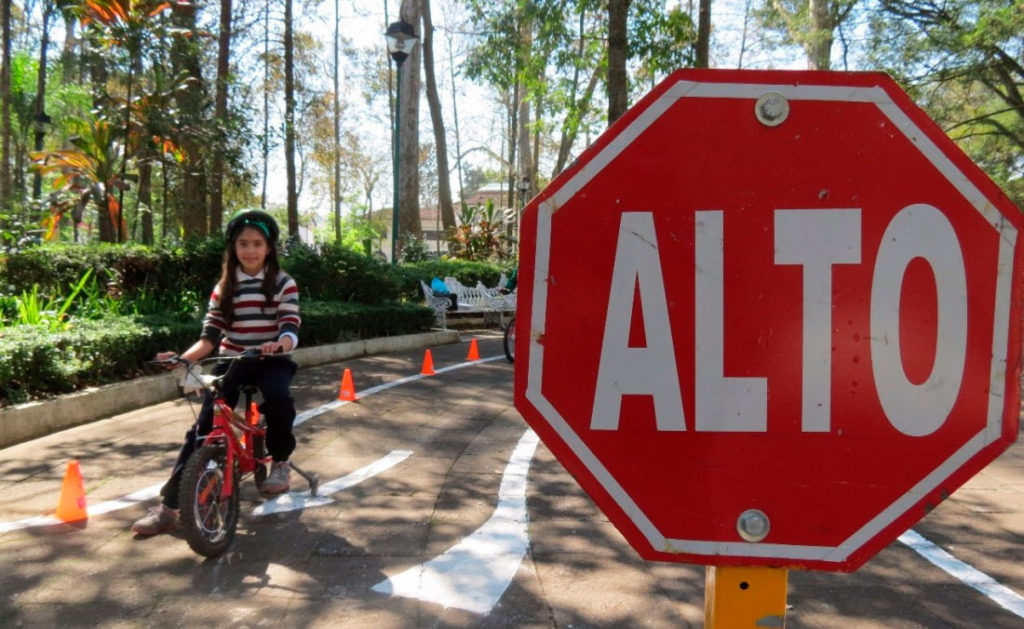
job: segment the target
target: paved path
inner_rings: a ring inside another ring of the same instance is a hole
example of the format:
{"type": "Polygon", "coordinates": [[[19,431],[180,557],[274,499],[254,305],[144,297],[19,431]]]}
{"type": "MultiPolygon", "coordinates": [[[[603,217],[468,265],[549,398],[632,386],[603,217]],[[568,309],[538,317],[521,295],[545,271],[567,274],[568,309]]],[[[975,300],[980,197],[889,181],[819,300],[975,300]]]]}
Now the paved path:
{"type": "MultiPolygon", "coordinates": [[[[0,450],[0,523],[21,521],[53,511],[67,460],[79,458],[91,507],[118,505],[84,523],[0,529],[0,618],[4,627],[372,627],[376,629],[426,627],[697,627],[703,623],[703,566],[643,562],[526,426],[511,405],[512,366],[501,358],[463,366],[469,343],[432,348],[438,375],[419,379],[422,351],[365,358],[301,371],[293,387],[300,410],[312,412],[298,430],[296,460],[331,483],[322,500],[304,505],[298,478],[295,495],[267,504],[247,485],[239,534],[230,553],[216,561],[194,555],[178,534],[136,539],[127,529],[155,500],[112,502],[161,484],[192,415],[182,402],[166,403],[0,450]],[[350,367],[362,399],[356,404],[333,405],[343,368],[350,367]]],[[[790,572],[788,628],[1021,628],[1024,618],[903,543],[895,543],[854,575],[790,572]]],[[[1024,592],[1024,447],[1017,445],[918,525],[914,531],[1008,592],[1010,600],[1024,592]]],[[[484,359],[501,356],[500,337],[480,337],[484,359]]]]}

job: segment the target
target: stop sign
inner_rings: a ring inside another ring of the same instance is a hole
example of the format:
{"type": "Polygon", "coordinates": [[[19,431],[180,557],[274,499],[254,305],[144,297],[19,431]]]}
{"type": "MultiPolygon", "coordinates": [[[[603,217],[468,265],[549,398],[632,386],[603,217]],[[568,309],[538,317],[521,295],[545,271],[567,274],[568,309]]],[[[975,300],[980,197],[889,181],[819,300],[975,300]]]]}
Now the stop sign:
{"type": "Polygon", "coordinates": [[[1020,215],[1016,207],[886,75],[873,73],[680,70],[656,87],[528,205],[523,216],[515,406],[643,558],[721,565],[757,565],[847,571],[856,569],[1010,445],[1018,431],[1021,298],[1020,215]]]}

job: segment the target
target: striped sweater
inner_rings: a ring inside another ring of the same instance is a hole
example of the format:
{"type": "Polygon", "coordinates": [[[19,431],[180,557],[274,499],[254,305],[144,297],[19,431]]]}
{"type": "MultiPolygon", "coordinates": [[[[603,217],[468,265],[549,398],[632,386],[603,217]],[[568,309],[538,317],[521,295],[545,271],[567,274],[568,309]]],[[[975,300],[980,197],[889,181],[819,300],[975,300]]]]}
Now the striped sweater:
{"type": "Polygon", "coordinates": [[[294,280],[284,272],[279,272],[276,293],[269,303],[261,291],[264,271],[250,277],[238,269],[233,306],[234,318],[229,328],[220,305],[219,283],[212,292],[203,325],[202,337],[211,341],[215,346],[219,345],[221,354],[230,355],[240,353],[246,349],[260,346],[263,342],[276,341],[289,332],[298,340],[298,330],[301,322],[298,303],[298,288],[294,280]]]}

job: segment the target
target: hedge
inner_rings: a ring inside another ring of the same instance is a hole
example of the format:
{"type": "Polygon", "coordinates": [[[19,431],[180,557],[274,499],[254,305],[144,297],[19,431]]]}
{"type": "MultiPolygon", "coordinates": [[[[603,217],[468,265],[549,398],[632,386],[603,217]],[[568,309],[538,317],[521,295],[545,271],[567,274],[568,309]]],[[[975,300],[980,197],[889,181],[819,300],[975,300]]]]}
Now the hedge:
{"type": "MultiPolygon", "coordinates": [[[[185,321],[170,317],[151,315],[145,316],[108,317],[102,320],[73,320],[66,330],[55,332],[36,326],[18,326],[0,329],[0,407],[33,399],[131,378],[151,372],[144,364],[159,351],[175,349],[184,350],[199,337],[200,321],[185,321]]],[[[425,306],[395,303],[376,305],[322,302],[303,302],[302,307],[303,322],[300,337],[302,347],[363,338],[412,333],[429,330],[433,322],[433,312],[425,306]]]]}
{"type": "MultiPolygon", "coordinates": [[[[28,248],[0,259],[0,293],[17,294],[38,285],[42,294],[64,295],[90,268],[105,282],[109,272],[114,272],[123,295],[131,297],[144,293],[160,295],[190,291],[206,298],[219,276],[224,243],[217,237],[204,240],[191,241],[175,248],[159,249],[138,245],[99,244],[86,246],[65,244],[49,244],[28,248]]],[[[356,251],[332,244],[323,245],[316,249],[302,244],[291,244],[281,256],[282,267],[295,278],[303,300],[309,299],[377,304],[398,300],[420,302],[424,299],[418,282],[451,276],[468,286],[475,286],[478,281],[495,287],[502,273],[511,274],[512,267],[500,267],[490,263],[447,259],[389,265],[356,251]]]]}
{"type": "MultiPolygon", "coordinates": [[[[1,266],[0,292],[19,293],[38,285],[43,294],[64,294],[91,268],[104,284],[112,272],[123,295],[131,297],[144,292],[151,294],[187,291],[208,295],[220,274],[224,247],[222,239],[211,239],[188,242],[176,248],[160,249],[137,245],[102,244],[85,246],[64,244],[48,244],[30,248],[8,255],[1,266]]],[[[399,299],[399,276],[392,267],[356,251],[335,245],[324,245],[318,250],[302,244],[290,244],[280,257],[281,267],[295,278],[303,298],[378,304],[399,299]]]]}

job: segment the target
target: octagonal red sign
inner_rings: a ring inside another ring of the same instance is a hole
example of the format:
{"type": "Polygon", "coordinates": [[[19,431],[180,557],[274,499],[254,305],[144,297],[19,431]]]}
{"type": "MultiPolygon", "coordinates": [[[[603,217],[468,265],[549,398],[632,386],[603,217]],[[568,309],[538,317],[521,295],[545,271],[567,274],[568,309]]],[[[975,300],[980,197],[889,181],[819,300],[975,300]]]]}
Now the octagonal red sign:
{"type": "Polygon", "coordinates": [[[527,207],[522,222],[515,397],[518,410],[643,557],[724,565],[765,565],[852,571],[889,543],[1013,442],[1018,429],[1021,298],[1020,212],[994,184],[883,74],[682,70],[671,75],[625,115],[527,207]]]}

